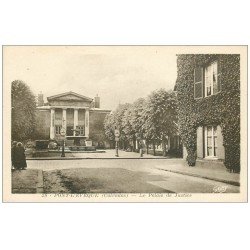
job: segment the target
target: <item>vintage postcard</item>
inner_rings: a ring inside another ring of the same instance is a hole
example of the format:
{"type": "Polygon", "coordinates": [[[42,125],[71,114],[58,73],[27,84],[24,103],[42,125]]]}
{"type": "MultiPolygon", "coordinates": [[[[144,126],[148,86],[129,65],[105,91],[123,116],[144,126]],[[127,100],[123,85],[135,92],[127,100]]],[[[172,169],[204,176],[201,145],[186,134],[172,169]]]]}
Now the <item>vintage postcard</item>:
{"type": "Polygon", "coordinates": [[[2,47],[3,57],[3,202],[247,202],[247,46],[46,46],[14,46],[6,45],[2,47]]]}

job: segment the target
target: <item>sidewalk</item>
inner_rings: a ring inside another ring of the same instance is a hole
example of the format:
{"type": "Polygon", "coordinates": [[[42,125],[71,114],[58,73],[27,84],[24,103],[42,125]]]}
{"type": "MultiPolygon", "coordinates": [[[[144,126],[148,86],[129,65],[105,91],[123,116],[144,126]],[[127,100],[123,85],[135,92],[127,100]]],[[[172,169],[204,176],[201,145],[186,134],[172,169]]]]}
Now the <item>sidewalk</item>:
{"type": "Polygon", "coordinates": [[[32,157],[34,158],[27,156],[26,159],[29,160],[70,160],[89,159],[127,159],[131,158],[148,159],[163,159],[167,157],[158,156],[154,156],[149,154],[143,154],[143,157],[140,157],[140,154],[135,152],[128,152],[121,150],[119,150],[119,157],[115,157],[115,149],[108,149],[106,150],[100,150],[88,152],[87,151],[83,152],[78,151],[78,152],[71,151],[69,156],[68,152],[64,153],[66,157],[57,156],[49,157],[32,157]]]}
{"type": "Polygon", "coordinates": [[[168,159],[167,164],[162,164],[157,167],[157,169],[175,173],[180,174],[196,177],[217,181],[236,186],[240,186],[240,174],[227,172],[226,167],[222,166],[215,166],[211,164],[210,166],[201,166],[189,167],[186,162],[182,159],[168,159]]]}
{"type": "Polygon", "coordinates": [[[21,194],[28,193],[43,193],[43,175],[42,170],[30,169],[26,169],[28,170],[12,170],[12,193],[17,193],[21,194]]]}

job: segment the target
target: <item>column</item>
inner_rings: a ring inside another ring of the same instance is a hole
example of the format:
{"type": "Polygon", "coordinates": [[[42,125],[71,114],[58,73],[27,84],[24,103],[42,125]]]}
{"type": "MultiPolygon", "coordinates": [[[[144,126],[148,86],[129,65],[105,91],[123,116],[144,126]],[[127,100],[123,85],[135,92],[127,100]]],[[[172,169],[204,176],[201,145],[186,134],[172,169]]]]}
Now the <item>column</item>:
{"type": "MultiPolygon", "coordinates": [[[[78,110],[76,107],[74,110],[74,129],[76,129],[78,125],[78,110]]],[[[75,130],[73,135],[76,136],[76,132],[75,130]]]]}
{"type": "Polygon", "coordinates": [[[55,132],[54,123],[55,113],[55,109],[51,108],[50,113],[51,111],[51,117],[50,132],[50,139],[54,139],[55,137],[55,132]]]}
{"type": "Polygon", "coordinates": [[[66,132],[67,131],[66,128],[66,108],[63,108],[62,113],[62,129],[66,130],[64,131],[66,132]]]}
{"type": "Polygon", "coordinates": [[[85,135],[88,139],[89,135],[89,109],[85,109],[85,135]]]}

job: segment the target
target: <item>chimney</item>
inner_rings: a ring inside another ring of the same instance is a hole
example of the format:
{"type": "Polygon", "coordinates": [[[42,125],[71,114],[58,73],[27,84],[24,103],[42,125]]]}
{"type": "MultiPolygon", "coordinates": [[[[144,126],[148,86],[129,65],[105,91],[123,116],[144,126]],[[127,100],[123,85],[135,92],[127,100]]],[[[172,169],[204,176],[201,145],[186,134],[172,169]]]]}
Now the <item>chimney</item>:
{"type": "Polygon", "coordinates": [[[41,91],[38,95],[38,104],[36,105],[40,106],[44,106],[44,101],[42,92],[41,91]]]}
{"type": "Polygon", "coordinates": [[[95,103],[94,106],[95,104],[95,108],[100,108],[100,97],[97,96],[99,95],[96,95],[94,103],[95,103]]]}

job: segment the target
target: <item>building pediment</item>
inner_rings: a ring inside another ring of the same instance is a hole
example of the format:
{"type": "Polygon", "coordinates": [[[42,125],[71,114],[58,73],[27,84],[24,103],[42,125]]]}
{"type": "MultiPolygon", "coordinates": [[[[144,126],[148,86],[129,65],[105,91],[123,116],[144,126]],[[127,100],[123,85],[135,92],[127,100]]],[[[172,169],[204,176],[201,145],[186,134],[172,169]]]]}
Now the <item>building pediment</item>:
{"type": "Polygon", "coordinates": [[[68,92],[64,93],[48,97],[48,102],[55,101],[71,101],[75,102],[73,101],[82,102],[92,102],[93,100],[93,99],[76,93],[72,92],[68,92]]]}

